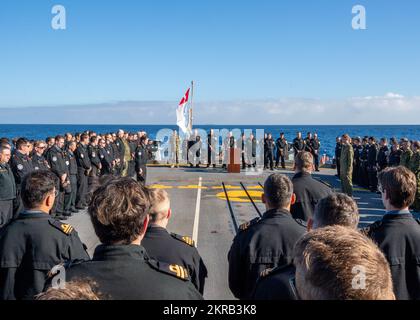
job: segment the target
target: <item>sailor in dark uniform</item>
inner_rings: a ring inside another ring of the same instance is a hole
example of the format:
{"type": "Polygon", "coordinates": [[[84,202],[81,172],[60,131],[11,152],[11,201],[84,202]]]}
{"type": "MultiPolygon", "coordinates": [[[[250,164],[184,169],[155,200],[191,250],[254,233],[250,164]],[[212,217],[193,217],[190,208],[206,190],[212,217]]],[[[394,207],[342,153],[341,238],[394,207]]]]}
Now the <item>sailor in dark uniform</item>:
{"type": "Polygon", "coordinates": [[[305,146],[305,142],[302,138],[301,132],[299,132],[298,131],[297,136],[293,141],[293,143],[294,155],[296,156],[299,152],[304,150],[305,146]]]}
{"type": "Polygon", "coordinates": [[[20,187],[24,176],[28,174],[34,170],[32,162],[28,155],[29,154],[30,146],[29,141],[25,138],[21,138],[16,141],[16,148],[11,158],[10,162],[10,166],[14,176],[16,185],[17,194],[16,207],[14,213],[14,219],[23,209],[23,208],[20,196],[20,187]]]}
{"type": "Polygon", "coordinates": [[[265,168],[268,169],[268,163],[270,166],[270,170],[273,170],[274,168],[274,153],[275,143],[272,137],[272,135],[273,134],[269,133],[266,140],[265,141],[266,153],[266,157],[265,168]]]}
{"type": "Polygon", "coordinates": [[[66,271],[66,281],[71,281],[72,279],[89,278],[97,283],[99,292],[108,299],[123,300],[199,300],[203,298],[191,282],[188,270],[181,265],[174,263],[157,262],[149,257],[141,243],[147,228],[149,218],[148,214],[150,206],[148,189],[131,178],[125,178],[113,179],[101,186],[94,192],[89,212],[90,212],[95,231],[102,244],[96,248],[92,261],[72,265],[66,271]],[[126,202],[134,204],[128,208],[125,204],[126,202]]]}
{"type": "Polygon", "coordinates": [[[360,155],[360,172],[359,174],[360,180],[359,182],[361,187],[367,188],[369,187],[369,183],[368,164],[368,156],[369,148],[368,139],[369,138],[365,137],[362,140],[362,149],[360,155]]]}
{"type": "Polygon", "coordinates": [[[6,145],[0,145],[0,230],[4,227],[13,219],[14,207],[16,202],[16,198],[17,192],[14,177],[12,172],[8,163],[11,157],[11,153],[10,146],[6,145]]]}
{"type": "Polygon", "coordinates": [[[292,179],[294,193],[296,197],[296,201],[291,207],[291,214],[294,219],[300,219],[307,222],[312,216],[316,205],[319,201],[332,193],[332,189],[324,183],[313,178],[312,174],[314,167],[312,154],[308,152],[299,152],[295,158],[295,174],[292,179]]]}
{"type": "Polygon", "coordinates": [[[147,137],[143,136],[140,140],[140,144],[137,148],[135,155],[135,166],[137,174],[137,181],[141,182],[145,184],[146,183],[147,175],[147,163],[149,159],[148,141],[149,141],[147,137]]]}
{"type": "Polygon", "coordinates": [[[29,141],[25,138],[19,138],[16,143],[16,149],[11,159],[11,168],[14,175],[17,188],[19,189],[22,182],[24,176],[34,170],[32,162],[28,155],[30,146],[29,141]]]}
{"type": "Polygon", "coordinates": [[[19,215],[18,219],[9,224],[2,232],[0,239],[0,300],[31,299],[43,290],[48,272],[55,266],[70,260],[90,260],[86,250],[73,227],[52,218],[49,214],[55,200],[56,188],[56,176],[51,171],[37,171],[29,174],[23,179],[22,197],[26,210],[19,215]]]}
{"type": "Polygon", "coordinates": [[[319,160],[321,143],[320,142],[317,133],[314,133],[314,135],[312,139],[310,141],[311,151],[314,159],[315,171],[318,172],[319,172],[319,160]]]}
{"type": "Polygon", "coordinates": [[[377,165],[378,147],[376,143],[376,139],[374,137],[370,137],[368,141],[369,145],[368,152],[368,157],[367,162],[368,170],[369,188],[371,192],[376,192],[378,183],[377,178],[377,173],[378,169],[377,165]]]}
{"type": "Polygon", "coordinates": [[[150,221],[146,234],[142,242],[142,244],[150,257],[156,260],[169,263],[174,263],[182,266],[187,269],[194,285],[202,295],[204,291],[205,278],[207,277],[207,269],[195,246],[194,242],[190,237],[178,235],[167,231],[166,227],[171,217],[170,201],[168,195],[164,190],[155,189],[151,191],[151,200],[150,221]]]}
{"type": "MultiPolygon", "coordinates": [[[[346,195],[338,193],[339,194],[332,194],[321,200],[316,207],[313,217],[308,221],[307,227],[308,231],[329,226],[338,225],[357,230],[358,224],[360,218],[356,202],[350,197],[346,195]]],[[[286,265],[273,268],[269,268],[261,272],[256,284],[255,290],[251,299],[260,300],[295,300],[299,299],[294,282],[295,276],[295,269],[294,265],[286,265]]]]}
{"type": "Polygon", "coordinates": [[[276,168],[280,167],[279,166],[279,161],[281,164],[282,169],[284,169],[286,168],[285,163],[285,157],[287,156],[288,150],[288,144],[286,138],[284,137],[284,133],[281,133],[279,138],[276,141],[276,148],[277,152],[276,163],[276,168]]]}
{"type": "Polygon", "coordinates": [[[353,140],[354,160],[354,162],[353,167],[354,165],[353,173],[352,178],[353,176],[353,181],[356,185],[360,183],[360,172],[361,162],[360,158],[362,150],[363,149],[361,145],[361,138],[356,136],[353,140]]]}
{"type": "Polygon", "coordinates": [[[99,176],[102,168],[101,160],[98,153],[98,140],[97,136],[92,136],[90,139],[90,143],[87,148],[88,153],[90,162],[91,162],[91,171],[89,172],[88,181],[88,192],[91,193],[96,186],[97,188],[99,176]]]}
{"type": "Polygon", "coordinates": [[[336,177],[340,177],[340,170],[341,170],[340,166],[340,162],[341,152],[342,148],[341,137],[337,137],[336,140],[335,154],[335,158],[337,173],[336,177]]]}
{"type": "Polygon", "coordinates": [[[389,151],[386,138],[382,138],[380,141],[380,147],[378,153],[377,160],[378,166],[378,170],[381,171],[385,169],[388,165],[388,161],[389,151]]]}
{"type": "Polygon", "coordinates": [[[32,163],[35,171],[36,170],[50,170],[50,167],[47,160],[44,156],[45,151],[47,147],[46,143],[43,141],[36,141],[34,145],[34,151],[32,157],[32,163]]]}
{"type": "Polygon", "coordinates": [[[290,265],[292,261],[293,248],[296,242],[306,231],[304,224],[293,219],[290,213],[290,207],[295,199],[293,192],[293,185],[289,178],[284,175],[278,174],[273,174],[267,178],[264,187],[264,192],[262,199],[266,206],[267,210],[261,219],[258,218],[242,226],[241,229],[234,239],[228,255],[229,265],[229,286],[234,296],[240,299],[250,299],[254,289],[256,281],[262,271],[268,268],[286,265],[290,265]],[[278,196],[278,190],[282,190],[281,196],[278,196]]]}
{"type": "Polygon", "coordinates": [[[104,175],[108,175],[113,174],[113,164],[112,153],[112,149],[109,145],[108,148],[106,142],[103,138],[99,142],[99,146],[98,153],[102,166],[101,174],[104,175]]]}
{"type": "Polygon", "coordinates": [[[72,141],[68,143],[66,154],[66,163],[68,167],[69,173],[69,177],[71,189],[71,193],[68,195],[70,199],[65,199],[65,211],[76,213],[79,211],[76,208],[77,186],[77,180],[78,170],[76,158],[75,153],[77,146],[76,141],[72,141]]]}
{"type": "Polygon", "coordinates": [[[87,145],[89,140],[89,136],[85,133],[81,135],[80,142],[77,148],[75,153],[78,169],[78,173],[77,178],[78,176],[77,190],[76,205],[76,209],[84,210],[87,206],[88,186],[88,177],[90,173],[91,169],[91,164],[88,153],[87,149],[87,145]]]}
{"type": "Polygon", "coordinates": [[[52,213],[59,219],[64,219],[72,214],[64,211],[64,199],[66,192],[67,194],[71,193],[71,189],[69,177],[69,170],[66,161],[63,149],[64,145],[64,136],[56,136],[55,139],[55,144],[50,150],[48,155],[48,159],[52,172],[56,174],[58,183],[56,187],[58,193],[56,197],[56,202],[53,208],[52,213]]]}
{"type": "Polygon", "coordinates": [[[379,173],[379,189],[382,195],[382,199],[387,213],[381,220],[371,225],[363,230],[366,235],[373,239],[384,253],[390,265],[393,280],[395,296],[399,300],[420,300],[420,220],[415,220],[408,207],[414,202],[417,187],[415,175],[406,168],[400,166],[385,169],[379,173]]]}

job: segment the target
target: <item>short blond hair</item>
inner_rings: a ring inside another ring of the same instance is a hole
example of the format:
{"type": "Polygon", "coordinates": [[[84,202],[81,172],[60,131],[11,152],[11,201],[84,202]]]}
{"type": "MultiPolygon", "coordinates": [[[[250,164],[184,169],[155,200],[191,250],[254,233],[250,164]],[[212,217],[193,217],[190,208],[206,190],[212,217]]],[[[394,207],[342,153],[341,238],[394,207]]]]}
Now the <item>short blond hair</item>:
{"type": "Polygon", "coordinates": [[[296,286],[299,296],[305,300],[395,300],[392,279],[389,265],[384,255],[374,242],[355,230],[345,227],[336,225],[314,230],[303,236],[295,245],[294,262],[296,269],[296,286]],[[359,272],[363,272],[364,280],[364,287],[357,286],[356,276],[359,272]]]}
{"type": "Polygon", "coordinates": [[[151,208],[150,213],[150,217],[153,223],[159,220],[160,220],[165,217],[167,213],[170,208],[170,201],[168,193],[165,190],[161,189],[151,189],[150,192],[151,208]]]}

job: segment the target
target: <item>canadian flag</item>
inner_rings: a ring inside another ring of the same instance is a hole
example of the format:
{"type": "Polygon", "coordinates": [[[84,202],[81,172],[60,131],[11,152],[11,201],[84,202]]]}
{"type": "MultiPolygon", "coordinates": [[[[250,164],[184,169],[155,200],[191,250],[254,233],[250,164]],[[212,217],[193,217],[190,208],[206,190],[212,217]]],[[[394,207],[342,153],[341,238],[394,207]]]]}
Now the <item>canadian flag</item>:
{"type": "Polygon", "coordinates": [[[184,134],[188,132],[188,121],[186,115],[186,107],[189,99],[190,87],[186,92],[184,96],[181,100],[178,107],[176,112],[177,118],[177,124],[184,134]]]}

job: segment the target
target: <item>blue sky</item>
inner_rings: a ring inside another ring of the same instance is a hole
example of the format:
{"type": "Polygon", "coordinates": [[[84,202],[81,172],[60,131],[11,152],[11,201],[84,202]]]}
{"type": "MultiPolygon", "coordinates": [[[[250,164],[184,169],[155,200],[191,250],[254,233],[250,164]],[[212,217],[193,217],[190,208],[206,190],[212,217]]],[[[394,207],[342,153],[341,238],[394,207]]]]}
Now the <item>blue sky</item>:
{"type": "Polygon", "coordinates": [[[1,0],[0,5],[0,108],[105,104],[121,101],[179,101],[190,81],[194,79],[197,85],[195,98],[200,102],[225,101],[233,102],[290,99],[319,99],[323,101],[348,101],[355,97],[386,97],[392,92],[413,110],[420,111],[416,97],[420,95],[420,1],[414,0],[391,1],[385,0],[286,0],[229,0],[105,0],[55,0],[1,0]],[[67,30],[55,31],[51,28],[51,7],[56,4],[64,5],[67,11],[67,30]],[[367,12],[367,30],[357,32],[351,28],[352,7],[357,4],[365,5],[367,12]]]}

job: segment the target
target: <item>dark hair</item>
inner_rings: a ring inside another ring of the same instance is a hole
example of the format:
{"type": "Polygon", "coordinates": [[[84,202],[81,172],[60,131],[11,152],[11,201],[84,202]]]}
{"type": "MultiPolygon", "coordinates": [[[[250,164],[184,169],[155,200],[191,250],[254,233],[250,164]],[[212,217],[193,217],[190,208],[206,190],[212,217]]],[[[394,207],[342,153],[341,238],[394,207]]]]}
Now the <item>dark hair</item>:
{"type": "Polygon", "coordinates": [[[62,139],[65,140],[64,136],[60,135],[57,135],[55,138],[55,140],[56,142],[62,139]]]}
{"type": "Polygon", "coordinates": [[[379,184],[383,191],[387,190],[386,191],[391,204],[392,205],[397,208],[404,208],[410,206],[414,202],[417,188],[417,184],[416,177],[413,172],[412,172],[403,166],[399,166],[397,167],[393,167],[387,168],[380,172],[378,175],[379,184]]]}
{"type": "Polygon", "coordinates": [[[24,145],[29,143],[29,140],[25,138],[21,137],[23,138],[19,138],[16,142],[16,148],[19,149],[24,145]]]}
{"type": "Polygon", "coordinates": [[[46,170],[41,170],[39,171],[34,171],[26,175],[23,179],[21,187],[21,197],[24,205],[26,209],[34,209],[41,205],[44,200],[48,195],[54,191],[57,184],[58,184],[58,180],[55,174],[50,171],[46,170]]]}
{"type": "Polygon", "coordinates": [[[285,175],[276,173],[269,176],[265,182],[264,187],[264,194],[267,201],[270,206],[274,208],[284,208],[288,206],[293,193],[293,185],[290,179],[285,175]]]}
{"type": "Polygon", "coordinates": [[[350,197],[344,194],[340,193],[336,193],[328,196],[325,198],[320,200],[315,209],[313,218],[314,222],[314,228],[317,228],[334,225],[339,225],[356,229],[358,225],[359,221],[359,214],[358,207],[355,201],[350,197]]]}
{"type": "Polygon", "coordinates": [[[47,137],[45,141],[46,141],[47,145],[48,144],[55,138],[51,137],[47,137]]]}
{"type": "Polygon", "coordinates": [[[90,139],[90,143],[92,143],[96,142],[98,137],[96,136],[91,136],[90,139]]]}
{"type": "Polygon", "coordinates": [[[80,141],[83,141],[89,138],[89,135],[85,133],[84,133],[80,135],[80,141]]]}
{"type": "Polygon", "coordinates": [[[139,236],[144,232],[144,220],[149,213],[150,209],[150,202],[148,189],[131,178],[125,177],[121,178],[112,179],[103,185],[97,188],[93,194],[88,210],[97,236],[103,244],[130,244],[139,236]]]}

